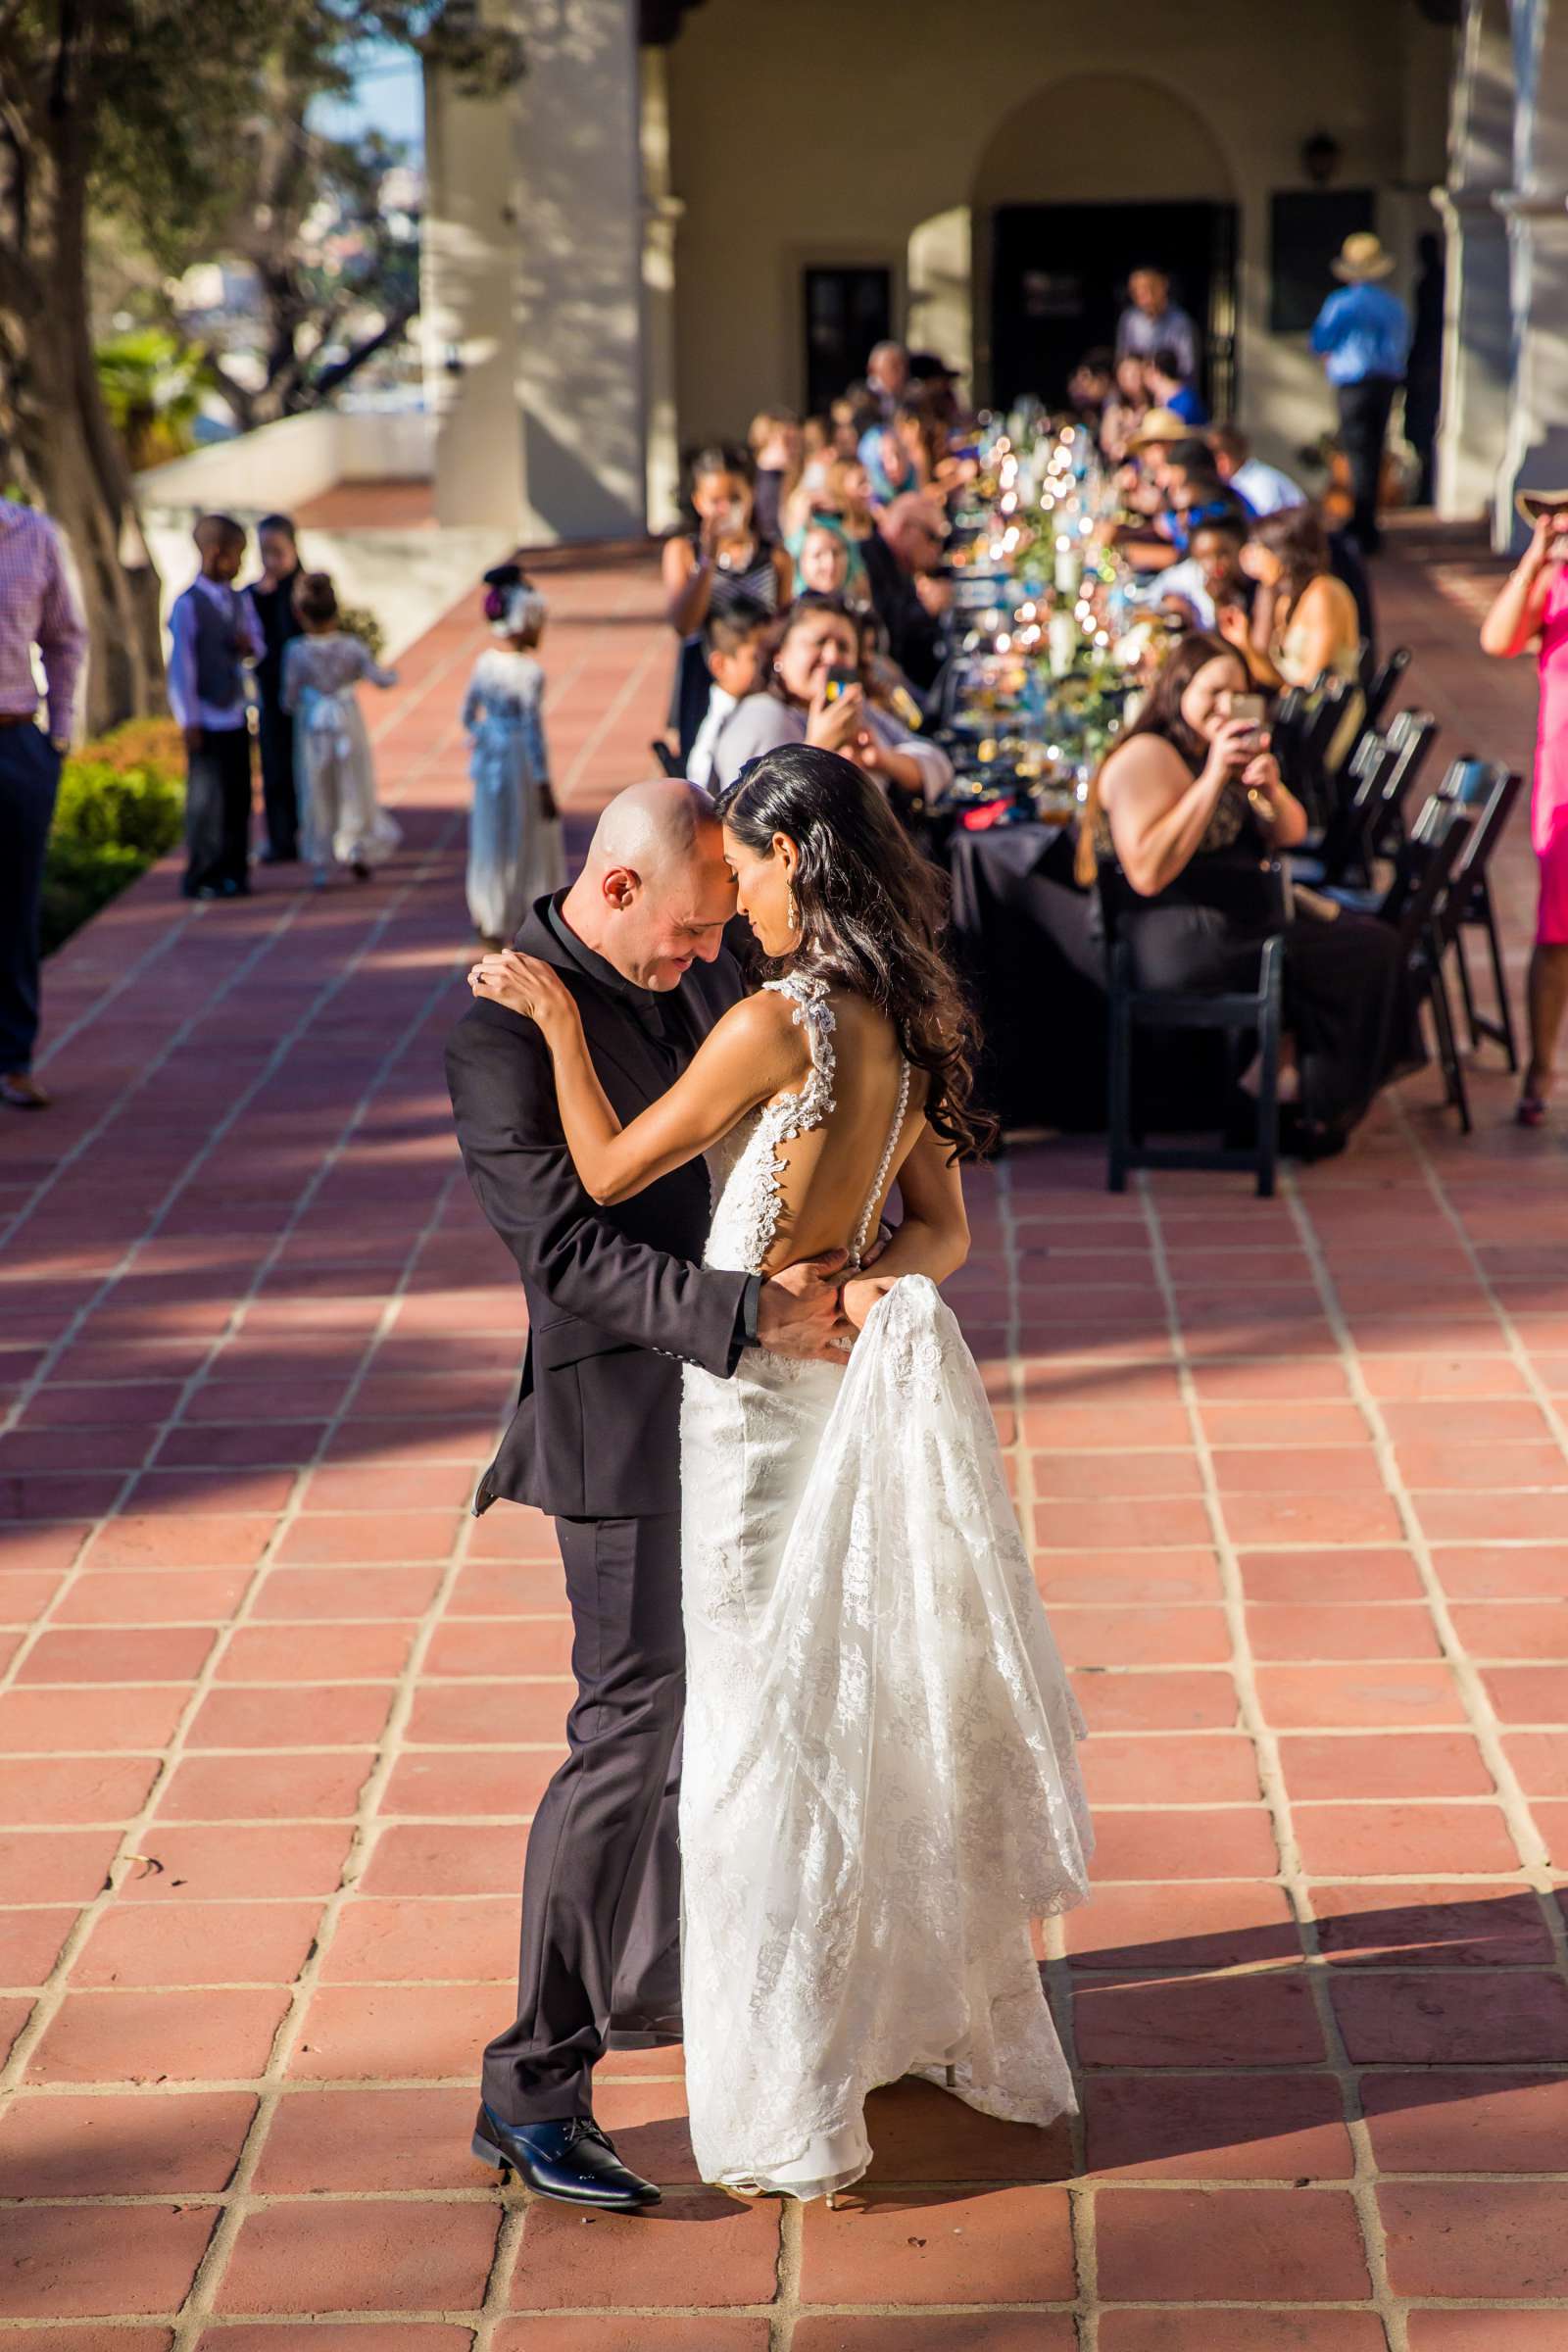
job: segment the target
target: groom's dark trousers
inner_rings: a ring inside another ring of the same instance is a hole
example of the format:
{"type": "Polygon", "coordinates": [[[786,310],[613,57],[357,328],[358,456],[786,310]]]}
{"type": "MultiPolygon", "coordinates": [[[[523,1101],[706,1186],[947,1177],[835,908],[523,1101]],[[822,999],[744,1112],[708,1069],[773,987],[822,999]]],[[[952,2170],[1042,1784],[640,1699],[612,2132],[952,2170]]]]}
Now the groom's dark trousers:
{"type": "MultiPolygon", "coordinates": [[[[700,1267],[711,1210],[706,1167],[699,1159],[613,1207],[596,1205],[580,1185],[561,1132],[550,1057],[533,1023],[483,1000],[461,1019],[447,1046],[447,1072],[465,1162],[483,1213],[518,1262],[530,1332],[517,1410],[474,1501],[479,1513],[501,1498],[534,1505],[555,1515],[573,1624],[574,1701],[566,1727],[570,1752],[540,1802],[529,1834],[524,1875],[517,2018],[485,2051],[484,2099],[504,2123],[529,2124],[589,2113],[592,2069],[612,2036],[666,2038],[679,2012],[679,1867],[674,1821],[685,1679],[679,1581],[679,1396],[683,1361],[727,1376],[756,1328],[756,1278],[700,1267]]],[[[567,931],[555,901],[539,903],[515,943],[560,970],[577,1001],[597,1073],[619,1118],[628,1121],[668,1089],[713,1022],[744,991],[732,959],[694,965],[678,989],[659,996],[633,986],[567,931]]]]}

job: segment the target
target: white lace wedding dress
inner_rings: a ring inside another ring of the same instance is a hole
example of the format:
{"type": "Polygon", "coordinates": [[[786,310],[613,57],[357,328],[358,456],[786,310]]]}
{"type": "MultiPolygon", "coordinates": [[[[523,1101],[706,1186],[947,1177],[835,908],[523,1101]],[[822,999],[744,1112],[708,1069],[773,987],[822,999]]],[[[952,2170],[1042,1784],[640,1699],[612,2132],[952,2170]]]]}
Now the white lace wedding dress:
{"type": "MultiPolygon", "coordinates": [[[[990,1406],[956,1319],[926,1278],[900,1280],[875,1307],[845,1370],[749,1349],[732,1380],[686,1369],[682,1423],[683,1580],[688,1684],[680,1823],[683,1869],[683,2009],[692,2137],[704,2179],[809,2198],[849,2184],[871,2160],[862,2110],[869,2089],[906,2075],[925,2075],[990,2116],[1044,2125],[1075,2102],[1032,1950],[1029,1922],[1082,1901],[1092,1838],[1074,1751],[1082,1731],[1007,1495],[990,1406]]],[[[715,1199],[708,1264],[759,1271],[778,1221],[782,1144],[833,1117],[834,1019],[822,983],[795,977],[770,984],[789,997],[809,1043],[813,1069],[799,1094],[752,1115],[709,1155],[715,1199]]],[[[907,1105],[906,1067],[897,1116],[852,1252],[862,1253],[907,1105]]]]}

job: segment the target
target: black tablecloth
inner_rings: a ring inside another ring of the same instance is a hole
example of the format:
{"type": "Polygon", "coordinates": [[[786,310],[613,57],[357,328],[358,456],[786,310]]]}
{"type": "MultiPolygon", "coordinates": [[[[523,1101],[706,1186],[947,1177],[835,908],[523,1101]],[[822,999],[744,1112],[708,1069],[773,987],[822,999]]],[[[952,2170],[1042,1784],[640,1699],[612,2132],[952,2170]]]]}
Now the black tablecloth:
{"type": "Polygon", "coordinates": [[[1073,833],[1069,827],[1029,822],[977,832],[956,831],[949,845],[954,955],[970,987],[982,1028],[984,1049],[977,1092],[984,1104],[1008,1127],[1043,1126],[1080,1132],[1100,1130],[1105,1117],[1106,1025],[1103,954],[1094,926],[1095,900],[1073,881],[1073,833]]]}

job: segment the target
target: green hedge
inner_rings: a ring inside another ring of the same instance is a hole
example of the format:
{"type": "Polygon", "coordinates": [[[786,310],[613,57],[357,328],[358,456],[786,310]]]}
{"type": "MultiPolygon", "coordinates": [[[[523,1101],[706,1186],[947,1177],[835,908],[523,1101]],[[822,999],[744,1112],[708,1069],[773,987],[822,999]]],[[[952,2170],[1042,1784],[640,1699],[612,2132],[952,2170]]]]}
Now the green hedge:
{"type": "Polygon", "coordinates": [[[84,749],[64,763],[45,865],[42,917],[44,953],[51,953],[181,838],[183,820],[183,788],[175,762],[148,751],[124,763],[131,746],[118,740],[128,728],[84,749]]]}

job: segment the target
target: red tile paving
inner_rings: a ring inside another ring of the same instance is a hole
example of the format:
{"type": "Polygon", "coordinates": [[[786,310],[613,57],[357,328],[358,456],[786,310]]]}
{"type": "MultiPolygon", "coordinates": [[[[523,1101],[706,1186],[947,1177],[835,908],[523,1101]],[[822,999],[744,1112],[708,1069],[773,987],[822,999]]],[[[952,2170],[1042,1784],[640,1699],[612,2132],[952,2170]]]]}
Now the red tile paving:
{"type": "MultiPolygon", "coordinates": [[[[76,939],[47,973],[52,1115],[5,1127],[0,1224],[0,2039],[16,2037],[0,2085],[0,2343],[31,2352],[1561,2352],[1568,2339],[1568,1976],[1559,1890],[1568,1881],[1568,1133],[1520,1134],[1494,1051],[1476,1058],[1477,1134],[1461,1142],[1424,1076],[1384,1106],[1348,1154],[1255,1203],[1239,1181],[1165,1176],[1110,1200],[1094,1144],[1032,1149],[972,1183],[977,1254],[953,1293],[977,1339],[1041,1582],[1094,1729],[1086,1765],[1102,1827],[1096,1899],[1040,1947],[1084,2088],[1083,2121],[1047,2134],[991,2125],[915,2084],[877,2097],[875,2172],[846,2212],[744,2210],[701,2189],[686,2135],[678,2063],[653,2052],[606,2065],[600,2112],[671,2192],[658,2220],[592,2221],[497,2190],[466,2151],[477,2046],[508,2010],[523,1824],[562,1744],[567,1638],[550,1530],[524,1511],[464,1512],[516,1377],[517,1294],[456,1163],[438,1049],[464,999],[462,680],[481,638],[467,608],[429,633],[369,715],[406,846],[382,880],[315,897],[268,870],[248,906],[184,908],[168,864],[76,939]]],[[[552,566],[552,738],[573,818],[648,768],[669,660],[651,564],[624,554],[552,566]]],[[[1473,649],[1487,568],[1455,534],[1413,531],[1381,574],[1386,633],[1415,647],[1410,690],[1444,720],[1446,750],[1527,756],[1532,685],[1473,649]]],[[[1531,870],[1520,825],[1501,879],[1514,981],[1528,950],[1531,870]]]]}

